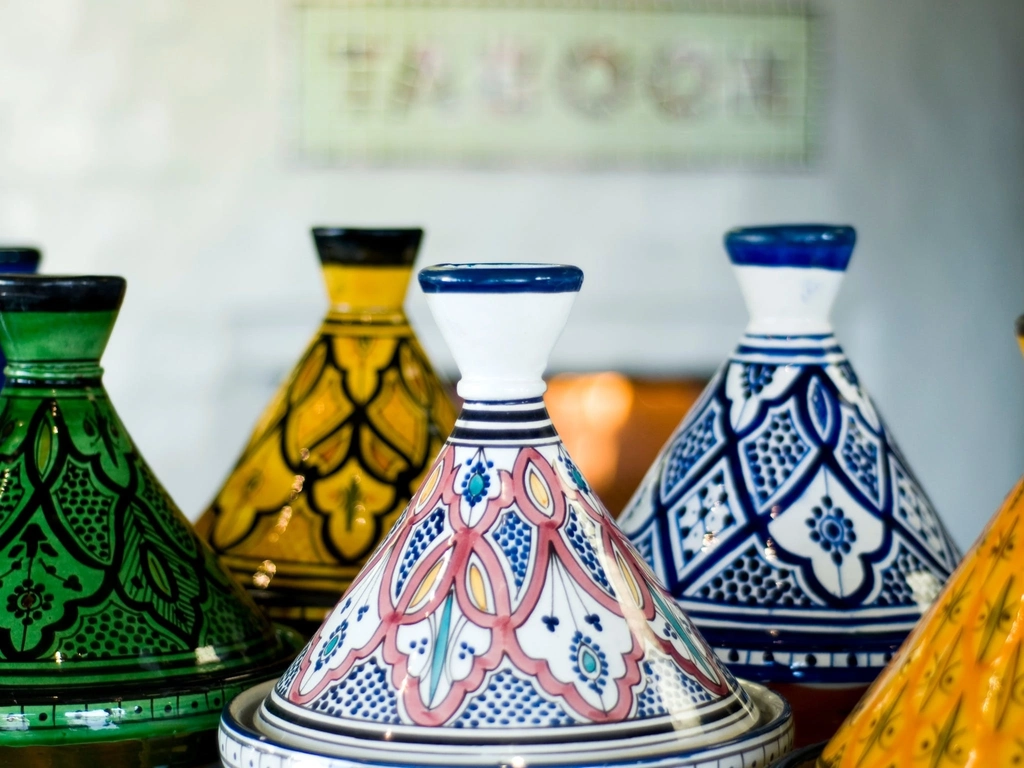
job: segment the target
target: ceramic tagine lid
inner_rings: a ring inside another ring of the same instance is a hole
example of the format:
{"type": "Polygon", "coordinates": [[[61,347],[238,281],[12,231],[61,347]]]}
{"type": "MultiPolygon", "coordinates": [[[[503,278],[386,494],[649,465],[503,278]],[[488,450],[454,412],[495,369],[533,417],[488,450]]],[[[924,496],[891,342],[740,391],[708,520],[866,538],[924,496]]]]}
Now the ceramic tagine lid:
{"type": "Polygon", "coordinates": [[[351,229],[321,228],[313,230],[332,306],[316,336],[261,418],[245,450],[197,528],[221,557],[224,564],[269,615],[309,636],[315,631],[408,502],[454,423],[455,411],[401,310],[423,232],[419,229],[351,229]]]}
{"type": "MultiPolygon", "coordinates": [[[[1024,766],[1024,600],[1024,480],[1023,476],[958,568],[927,615],[827,747],[817,763],[822,768],[886,768],[890,766],[1024,766]]],[[[1024,352],[1024,316],[1017,323],[1018,340],[1024,352]]]]}
{"type": "Polygon", "coordinates": [[[960,556],[831,330],[829,313],[856,241],[851,227],[806,225],[740,229],[727,233],[725,243],[751,315],[748,330],[660,454],[618,523],[735,674],[765,682],[866,683],[872,680],[932,602],[960,556]]]}
{"type": "Polygon", "coordinates": [[[99,360],[113,327],[126,288],[120,277],[1,276],[0,281],[0,342],[7,357],[7,380],[0,396],[0,765],[111,765],[164,765],[212,757],[217,747],[213,733],[225,702],[243,687],[280,674],[297,649],[298,642],[275,630],[217,564],[215,556],[203,545],[138,452],[104,391],[99,360]]]}
{"type": "Polygon", "coordinates": [[[544,407],[542,370],[583,280],[578,268],[552,265],[442,265],[419,273],[432,311],[463,374],[457,389],[466,402],[452,433],[400,520],[292,667],[272,689],[266,685],[236,699],[221,724],[221,755],[228,767],[279,757],[282,766],[400,765],[407,766],[651,765],[759,766],[789,749],[792,733],[789,712],[781,698],[756,685],[739,684],[719,663],[687,618],[637,556],[565,451],[544,407]]]}

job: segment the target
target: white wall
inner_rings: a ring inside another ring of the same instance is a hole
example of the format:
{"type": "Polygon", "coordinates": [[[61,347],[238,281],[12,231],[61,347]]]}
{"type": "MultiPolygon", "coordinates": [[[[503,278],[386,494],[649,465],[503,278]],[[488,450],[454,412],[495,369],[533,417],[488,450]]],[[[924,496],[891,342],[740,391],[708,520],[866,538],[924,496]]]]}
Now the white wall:
{"type": "MultiPolygon", "coordinates": [[[[622,368],[637,372],[706,373],[728,352],[746,317],[719,241],[724,230],[736,224],[812,220],[853,223],[861,240],[836,310],[837,331],[958,541],[969,544],[1024,466],[1024,366],[1012,337],[1012,321],[1024,308],[1024,88],[1024,8],[1018,0],[826,2],[832,37],[829,126],[821,165],[807,172],[515,172],[304,169],[288,153],[289,5],[279,0],[8,0],[0,3],[0,240],[41,243],[49,272],[116,272],[129,277],[129,294],[106,359],[108,387],[138,444],[188,514],[196,516],[232,463],[258,411],[317,324],[325,302],[307,229],[312,224],[423,224],[429,232],[421,261],[556,259],[580,264],[587,272],[585,288],[553,361],[559,369],[622,368]]],[[[408,305],[430,351],[444,365],[450,364],[420,296],[408,305]]]]}

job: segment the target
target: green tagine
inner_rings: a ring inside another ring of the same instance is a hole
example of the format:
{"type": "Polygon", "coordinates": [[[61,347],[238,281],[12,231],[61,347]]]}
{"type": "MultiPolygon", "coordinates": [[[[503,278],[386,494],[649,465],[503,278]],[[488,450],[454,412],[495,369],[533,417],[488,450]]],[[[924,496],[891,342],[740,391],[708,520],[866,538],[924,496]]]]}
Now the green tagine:
{"type": "Polygon", "coordinates": [[[138,453],[103,388],[99,363],[124,295],[125,281],[118,277],[0,276],[0,344],[7,358],[6,382],[0,395],[0,766],[184,765],[216,758],[216,728],[224,703],[255,682],[276,677],[298,649],[293,636],[271,625],[219,566],[138,453]]]}

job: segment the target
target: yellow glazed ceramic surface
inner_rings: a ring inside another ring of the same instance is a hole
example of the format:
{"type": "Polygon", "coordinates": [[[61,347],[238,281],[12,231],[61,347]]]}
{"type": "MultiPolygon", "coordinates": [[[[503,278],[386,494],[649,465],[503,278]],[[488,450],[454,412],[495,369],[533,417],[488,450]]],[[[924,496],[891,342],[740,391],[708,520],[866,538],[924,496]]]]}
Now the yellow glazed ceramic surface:
{"type": "Polygon", "coordinates": [[[304,631],[315,629],[352,580],[371,551],[392,526],[455,422],[454,410],[407,322],[402,306],[420,236],[419,230],[314,230],[332,306],[317,335],[260,420],[239,461],[197,527],[236,577],[271,616],[304,631]]]}
{"type": "MultiPolygon", "coordinates": [[[[829,744],[818,762],[819,768],[902,768],[921,765],[930,768],[1024,766],[1024,481],[1023,477],[947,584],[943,594],[829,744]]],[[[1024,352],[1024,317],[1018,323],[1018,337],[1024,352]]]]}

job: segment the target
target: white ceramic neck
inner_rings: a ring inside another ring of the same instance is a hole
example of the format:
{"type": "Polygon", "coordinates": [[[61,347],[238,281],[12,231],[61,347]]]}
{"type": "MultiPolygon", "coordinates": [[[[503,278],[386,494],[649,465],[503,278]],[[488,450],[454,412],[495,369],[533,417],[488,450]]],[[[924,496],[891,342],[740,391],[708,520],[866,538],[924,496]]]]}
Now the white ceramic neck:
{"type": "Polygon", "coordinates": [[[747,333],[779,335],[812,334],[831,333],[830,312],[844,274],[842,271],[816,268],[763,266],[734,266],[735,273],[746,302],[750,316],[747,333]]]}
{"type": "Polygon", "coordinates": [[[483,293],[426,293],[428,304],[463,376],[457,386],[458,395],[467,400],[484,401],[505,401],[534,398],[543,395],[547,387],[542,377],[551,351],[564,326],[576,296],[575,292],[553,293],[483,293]]]}

